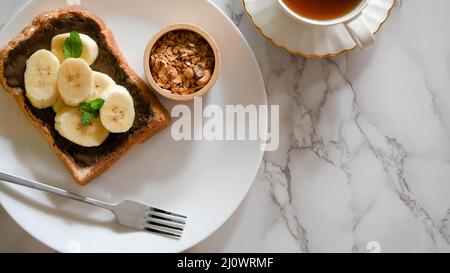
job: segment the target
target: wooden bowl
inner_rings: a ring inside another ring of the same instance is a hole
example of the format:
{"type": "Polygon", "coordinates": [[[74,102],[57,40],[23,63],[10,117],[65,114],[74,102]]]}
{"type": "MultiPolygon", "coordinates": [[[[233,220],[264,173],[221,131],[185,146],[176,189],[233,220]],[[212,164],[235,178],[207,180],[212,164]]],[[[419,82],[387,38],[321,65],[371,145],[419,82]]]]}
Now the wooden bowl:
{"type": "Polygon", "coordinates": [[[221,58],[218,47],[216,43],[213,39],[206,31],[199,27],[194,25],[188,24],[174,24],[166,27],[161,30],[154,35],[149,41],[146,47],[144,57],[144,69],[146,77],[152,88],[157,92],[163,96],[170,99],[180,101],[187,101],[192,100],[196,97],[202,96],[208,92],[216,82],[218,78],[221,62],[221,58]],[[183,30],[195,32],[205,39],[209,44],[214,54],[215,62],[213,71],[211,77],[209,81],[205,86],[194,93],[186,95],[175,94],[170,90],[165,89],[160,87],[156,82],[152,75],[150,60],[151,53],[156,43],[166,34],[172,31],[178,31],[183,30]]]}

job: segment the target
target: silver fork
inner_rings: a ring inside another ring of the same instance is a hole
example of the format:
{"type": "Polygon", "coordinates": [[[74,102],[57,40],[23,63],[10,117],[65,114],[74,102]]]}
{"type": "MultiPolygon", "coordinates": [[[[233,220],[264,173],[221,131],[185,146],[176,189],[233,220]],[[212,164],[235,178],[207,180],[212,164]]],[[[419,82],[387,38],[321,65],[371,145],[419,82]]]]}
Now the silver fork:
{"type": "Polygon", "coordinates": [[[120,224],[135,229],[148,231],[175,238],[181,238],[186,223],[187,217],[179,214],[152,207],[133,201],[127,200],[117,204],[108,203],[86,197],[55,187],[0,172],[0,181],[16,184],[43,191],[65,197],[85,203],[106,209],[113,213],[120,224]]]}

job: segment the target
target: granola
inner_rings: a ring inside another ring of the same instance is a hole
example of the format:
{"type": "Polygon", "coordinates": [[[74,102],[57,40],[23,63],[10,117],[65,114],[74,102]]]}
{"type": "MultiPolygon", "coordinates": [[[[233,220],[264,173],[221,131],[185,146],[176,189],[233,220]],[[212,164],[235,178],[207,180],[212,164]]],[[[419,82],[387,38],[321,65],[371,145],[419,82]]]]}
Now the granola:
{"type": "Polygon", "coordinates": [[[213,72],[215,59],[213,51],[209,43],[201,36],[194,32],[186,30],[177,30],[165,34],[156,44],[153,48],[150,55],[150,64],[153,78],[160,87],[171,91],[175,94],[184,95],[192,94],[203,88],[210,80],[213,72]]]}

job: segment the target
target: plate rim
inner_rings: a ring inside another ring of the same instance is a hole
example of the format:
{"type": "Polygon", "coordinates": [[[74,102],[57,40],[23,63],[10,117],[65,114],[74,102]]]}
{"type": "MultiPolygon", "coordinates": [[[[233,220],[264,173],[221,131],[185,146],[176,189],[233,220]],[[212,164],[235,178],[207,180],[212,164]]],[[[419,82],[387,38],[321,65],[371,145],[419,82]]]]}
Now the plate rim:
{"type": "MultiPolygon", "coordinates": [[[[237,210],[245,199],[254,183],[261,165],[265,153],[264,148],[267,144],[263,141],[260,147],[260,153],[258,157],[258,162],[252,176],[253,178],[243,193],[242,197],[229,212],[212,231],[204,236],[200,236],[200,238],[189,243],[175,251],[179,253],[188,250],[207,239],[223,226],[237,210]]],[[[209,0],[205,0],[205,4],[210,5],[220,13],[221,13],[231,26],[234,31],[240,36],[245,46],[249,52],[250,56],[256,67],[258,78],[263,87],[263,104],[268,106],[268,100],[264,78],[262,72],[255,54],[249,43],[243,34],[228,15],[215,3],[209,0]]],[[[20,227],[29,235],[47,247],[56,252],[65,253],[65,250],[55,248],[49,245],[36,233],[30,228],[19,223],[14,214],[10,212],[12,209],[7,205],[0,201],[0,204],[8,215],[20,227]]],[[[16,18],[34,2],[40,1],[38,0],[29,0],[21,7],[9,18],[0,30],[0,36],[7,29],[16,18]]],[[[268,128],[264,133],[266,138],[268,134],[268,128]]],[[[268,123],[268,114],[265,119],[265,122],[268,123]]],[[[13,185],[9,188],[15,189],[16,185],[13,185]]],[[[62,217],[53,216],[60,219],[62,217]]],[[[3,186],[6,186],[3,181],[3,186]]],[[[20,186],[16,187],[20,189],[20,186]]]]}

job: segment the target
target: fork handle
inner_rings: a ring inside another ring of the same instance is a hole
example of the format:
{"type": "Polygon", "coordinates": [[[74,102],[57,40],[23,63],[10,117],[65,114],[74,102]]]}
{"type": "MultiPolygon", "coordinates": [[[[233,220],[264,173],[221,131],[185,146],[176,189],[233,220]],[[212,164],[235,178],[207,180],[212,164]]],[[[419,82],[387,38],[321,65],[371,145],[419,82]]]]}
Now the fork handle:
{"type": "Polygon", "coordinates": [[[2,181],[27,187],[58,195],[64,197],[68,198],[85,203],[96,206],[113,211],[114,205],[109,203],[104,202],[83,196],[78,194],[72,193],[62,189],[44,184],[37,182],[18,177],[1,172],[0,173],[0,181],[2,181]]]}

